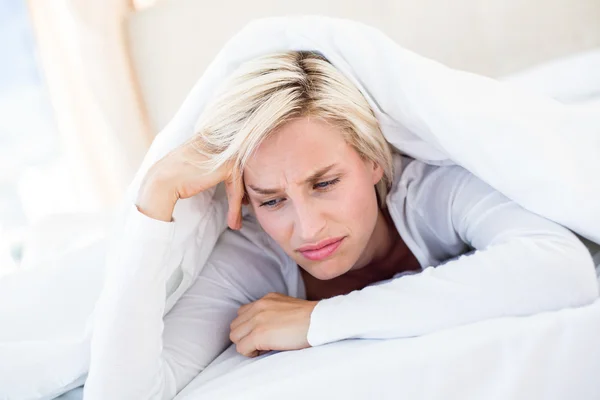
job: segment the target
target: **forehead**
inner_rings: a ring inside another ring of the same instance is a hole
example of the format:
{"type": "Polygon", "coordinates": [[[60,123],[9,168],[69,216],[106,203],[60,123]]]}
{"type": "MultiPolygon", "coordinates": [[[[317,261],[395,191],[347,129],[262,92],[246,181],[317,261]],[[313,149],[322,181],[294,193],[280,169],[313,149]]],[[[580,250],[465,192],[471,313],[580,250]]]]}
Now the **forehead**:
{"type": "Polygon", "coordinates": [[[319,119],[299,118],[286,123],[264,141],[260,145],[249,160],[244,170],[244,175],[246,182],[260,183],[265,182],[273,184],[279,183],[283,180],[296,180],[303,179],[312,172],[325,166],[335,163],[348,163],[354,151],[345,141],[341,130],[333,125],[319,119]]]}

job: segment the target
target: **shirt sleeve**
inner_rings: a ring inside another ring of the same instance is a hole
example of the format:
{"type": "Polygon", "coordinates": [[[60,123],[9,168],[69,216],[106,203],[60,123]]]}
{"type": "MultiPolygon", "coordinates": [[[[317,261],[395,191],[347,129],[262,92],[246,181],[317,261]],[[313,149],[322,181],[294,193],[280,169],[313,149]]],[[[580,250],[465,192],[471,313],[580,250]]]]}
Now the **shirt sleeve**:
{"type": "Polygon", "coordinates": [[[464,248],[473,250],[436,266],[426,266],[419,274],[405,275],[349,293],[320,301],[312,312],[307,341],[313,346],[349,338],[367,338],[380,339],[417,336],[443,329],[496,317],[522,316],[569,307],[576,307],[591,303],[599,296],[591,256],[580,240],[569,230],[521,207],[461,167],[429,167],[439,169],[408,190],[407,201],[389,211],[408,214],[410,225],[426,234],[421,235],[434,243],[436,248],[456,248],[458,240],[464,248]]]}
{"type": "Polygon", "coordinates": [[[246,220],[241,231],[226,230],[219,238],[206,264],[192,285],[164,317],[167,278],[165,260],[168,256],[175,223],[159,221],[146,216],[133,207],[128,215],[114,267],[107,272],[105,285],[97,306],[91,348],[91,359],[88,377],[84,387],[85,400],[128,399],[171,399],[229,345],[229,327],[240,306],[258,299],[271,291],[286,293],[286,281],[277,259],[261,249],[247,232],[253,231],[246,220]]]}

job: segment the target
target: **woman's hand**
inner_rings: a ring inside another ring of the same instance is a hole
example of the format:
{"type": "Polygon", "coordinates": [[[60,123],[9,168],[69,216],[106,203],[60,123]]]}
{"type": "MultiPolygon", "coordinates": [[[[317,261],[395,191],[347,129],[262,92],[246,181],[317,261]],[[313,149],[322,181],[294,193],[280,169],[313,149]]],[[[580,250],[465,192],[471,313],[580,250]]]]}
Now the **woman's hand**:
{"type": "Polygon", "coordinates": [[[139,189],[136,205],[139,211],[152,218],[168,222],[172,221],[172,214],[176,203],[180,198],[185,199],[193,196],[216,185],[225,180],[227,194],[229,202],[228,225],[233,229],[241,229],[241,208],[244,191],[241,176],[233,182],[231,164],[225,164],[214,172],[210,172],[198,164],[206,161],[206,157],[201,154],[188,142],[173,150],[153,165],[145,176],[139,189]]]}
{"type": "Polygon", "coordinates": [[[257,301],[241,306],[238,311],[238,316],[230,325],[230,339],[236,346],[237,351],[241,354],[250,357],[254,357],[270,350],[297,350],[311,347],[306,339],[310,323],[310,316],[318,301],[309,301],[287,296],[279,293],[269,293],[257,301]]]}

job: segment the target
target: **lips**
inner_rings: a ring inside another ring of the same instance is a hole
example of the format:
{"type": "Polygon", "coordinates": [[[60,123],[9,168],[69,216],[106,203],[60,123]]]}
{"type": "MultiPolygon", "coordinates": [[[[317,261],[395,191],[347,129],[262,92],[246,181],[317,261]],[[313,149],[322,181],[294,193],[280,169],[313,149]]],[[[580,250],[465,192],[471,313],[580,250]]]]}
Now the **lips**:
{"type": "Polygon", "coordinates": [[[343,241],[344,237],[333,238],[324,240],[314,245],[309,245],[303,246],[297,249],[304,257],[310,260],[315,261],[322,260],[332,255],[339,247],[343,241]]]}

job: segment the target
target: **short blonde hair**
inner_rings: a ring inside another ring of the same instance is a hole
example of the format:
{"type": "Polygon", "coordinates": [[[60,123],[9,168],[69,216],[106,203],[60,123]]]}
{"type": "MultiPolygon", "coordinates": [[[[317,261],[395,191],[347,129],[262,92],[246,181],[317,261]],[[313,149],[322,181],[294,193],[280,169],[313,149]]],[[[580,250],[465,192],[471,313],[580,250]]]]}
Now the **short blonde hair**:
{"type": "Polygon", "coordinates": [[[209,158],[209,168],[218,168],[224,163],[233,161],[235,175],[240,176],[247,161],[263,140],[289,120],[300,117],[318,118],[334,125],[342,131],[345,139],[363,158],[376,162],[384,171],[384,176],[375,188],[381,208],[385,208],[386,196],[393,180],[393,166],[391,150],[381,131],[377,120],[367,101],[359,90],[320,53],[309,51],[288,51],[262,56],[245,62],[229,77],[199,118],[191,141],[200,152],[209,158]]]}

